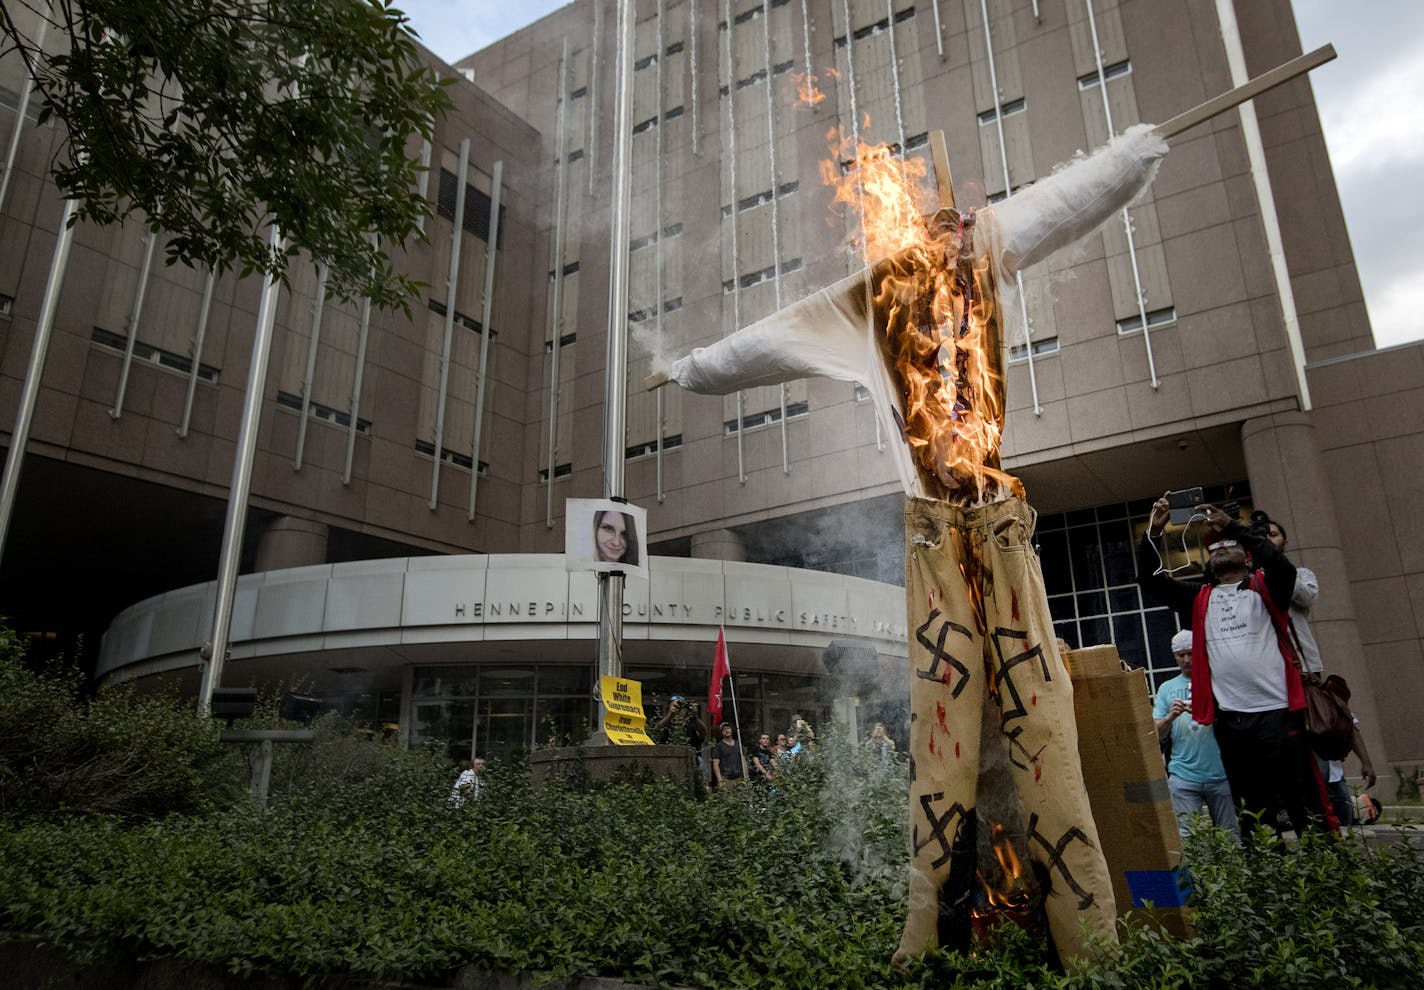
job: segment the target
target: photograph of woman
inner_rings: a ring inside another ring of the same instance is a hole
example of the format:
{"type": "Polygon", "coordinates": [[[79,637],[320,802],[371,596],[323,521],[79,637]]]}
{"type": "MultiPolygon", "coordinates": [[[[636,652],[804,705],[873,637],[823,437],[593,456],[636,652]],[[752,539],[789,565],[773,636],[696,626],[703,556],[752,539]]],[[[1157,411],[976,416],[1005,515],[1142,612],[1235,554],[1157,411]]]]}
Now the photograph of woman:
{"type": "Polygon", "coordinates": [[[623,563],[635,566],[639,564],[639,548],[636,522],[631,514],[612,510],[604,510],[593,513],[593,531],[595,558],[602,562],[623,563]]]}
{"type": "Polygon", "coordinates": [[[570,499],[566,501],[565,553],[567,569],[571,571],[588,570],[603,572],[620,572],[646,579],[646,511],[637,505],[614,500],[570,499]]]}

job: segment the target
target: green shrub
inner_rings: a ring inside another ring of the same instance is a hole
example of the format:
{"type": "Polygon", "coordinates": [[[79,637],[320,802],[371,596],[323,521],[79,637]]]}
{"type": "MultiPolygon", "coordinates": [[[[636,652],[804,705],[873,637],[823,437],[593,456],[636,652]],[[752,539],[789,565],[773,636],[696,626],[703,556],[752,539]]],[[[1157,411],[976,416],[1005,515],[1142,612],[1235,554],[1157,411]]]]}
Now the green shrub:
{"type": "Polygon", "coordinates": [[[1121,950],[1099,952],[1072,976],[1055,971],[1041,942],[1010,926],[995,946],[972,955],[932,952],[899,975],[888,966],[903,924],[907,847],[904,819],[908,773],[831,739],[767,787],[748,785],[699,797],[682,784],[626,780],[602,786],[563,784],[534,790],[519,770],[492,771],[481,797],[456,810],[447,801],[454,774],[433,757],[362,739],[332,720],[317,727],[321,741],[304,754],[292,746],[280,795],[264,814],[241,803],[204,816],[148,821],[37,822],[0,830],[0,929],[60,947],[72,956],[183,957],[246,972],[436,981],[462,965],[573,976],[610,975],[645,984],[729,988],[919,987],[1412,987],[1424,965],[1424,860],[1413,846],[1388,849],[1313,837],[1291,849],[1264,835],[1249,855],[1207,828],[1188,845],[1198,899],[1195,937],[1180,941],[1155,931],[1124,930],[1121,950]]]}
{"type": "Polygon", "coordinates": [[[0,815],[11,819],[103,814],[142,819],[205,811],[232,799],[238,779],[233,754],[218,741],[216,726],[196,716],[192,702],[165,695],[139,695],[127,686],[105,691],[88,701],[81,696],[83,678],[76,670],[59,667],[38,673],[27,668],[12,632],[0,630],[0,815]]]}

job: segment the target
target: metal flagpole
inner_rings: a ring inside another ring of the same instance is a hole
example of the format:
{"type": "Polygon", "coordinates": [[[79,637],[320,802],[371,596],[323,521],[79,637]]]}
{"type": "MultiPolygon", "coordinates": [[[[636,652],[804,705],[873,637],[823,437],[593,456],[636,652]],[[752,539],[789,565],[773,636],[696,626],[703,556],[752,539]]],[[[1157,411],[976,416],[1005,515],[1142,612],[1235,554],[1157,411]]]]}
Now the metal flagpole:
{"type": "Polygon", "coordinates": [[[66,269],[74,232],[73,220],[78,201],[67,198],[35,332],[35,338],[6,459],[3,476],[0,480],[0,558],[4,551],[21,469],[39,389],[60,292],[66,269]]]}
{"type": "Polygon", "coordinates": [[[739,713],[735,690],[735,679],[730,667],[730,654],[728,650],[727,657],[727,677],[732,704],[733,714],[734,733],[742,763],[743,781],[748,781],[748,770],[745,752],[744,741],[740,726],[739,713]]]}
{"type": "MultiPolygon", "coordinates": [[[[635,12],[633,0],[618,0],[617,78],[614,125],[613,180],[610,249],[610,286],[605,396],[604,497],[621,500],[624,492],[624,466],[626,425],[628,265],[631,135],[629,119],[631,112],[635,12]]],[[[624,576],[620,571],[599,574],[600,591],[598,675],[622,677],[621,649],[624,576]]],[[[609,713],[601,702],[600,728],[609,713]]]]}
{"type": "MultiPolygon", "coordinates": [[[[221,554],[211,637],[202,649],[204,661],[198,703],[199,715],[208,714],[214,689],[219,685],[228,650],[235,590],[243,540],[257,435],[268,367],[278,293],[277,277],[268,271],[263,280],[242,419],[229,494],[221,554]]],[[[275,252],[281,246],[281,234],[274,224],[269,241],[275,252]]]]}

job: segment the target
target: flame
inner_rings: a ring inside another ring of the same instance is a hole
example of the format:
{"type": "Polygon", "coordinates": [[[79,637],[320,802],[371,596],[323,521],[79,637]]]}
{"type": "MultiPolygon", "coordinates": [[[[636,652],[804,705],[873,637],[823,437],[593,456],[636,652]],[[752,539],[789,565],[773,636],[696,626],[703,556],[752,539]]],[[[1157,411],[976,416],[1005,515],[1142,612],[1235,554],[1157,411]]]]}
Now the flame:
{"type": "Polygon", "coordinates": [[[989,915],[995,910],[1022,911],[1030,906],[1032,899],[1031,888],[1027,882],[1026,871],[1003,824],[994,824],[991,833],[991,847],[1002,874],[1002,881],[997,884],[991,883],[985,876],[982,870],[976,872],[984,891],[987,903],[970,912],[981,917],[989,915]]]}
{"type": "Polygon", "coordinates": [[[928,496],[973,506],[1024,493],[1020,481],[999,469],[1005,398],[994,276],[987,255],[974,252],[974,214],[947,208],[928,213],[921,207],[928,198],[925,164],[919,159],[898,157],[889,146],[855,143],[834,130],[831,135],[835,158],[821,163],[822,180],[834,190],[834,200],[859,217],[862,254],[873,269],[874,300],[881,352],[897,378],[903,407],[903,433],[928,496]]]}
{"type": "Polygon", "coordinates": [[[815,107],[826,99],[826,94],[817,86],[818,78],[814,74],[793,72],[792,79],[798,98],[798,105],[806,107],[815,107]]]}

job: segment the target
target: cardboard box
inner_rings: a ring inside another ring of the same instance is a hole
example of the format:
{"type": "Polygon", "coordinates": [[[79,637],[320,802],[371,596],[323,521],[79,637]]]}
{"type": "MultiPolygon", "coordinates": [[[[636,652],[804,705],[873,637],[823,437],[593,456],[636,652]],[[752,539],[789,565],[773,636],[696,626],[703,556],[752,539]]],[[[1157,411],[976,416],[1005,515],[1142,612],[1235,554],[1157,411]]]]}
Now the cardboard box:
{"type": "Polygon", "coordinates": [[[1152,718],[1145,671],[1124,668],[1113,645],[1065,651],[1064,660],[1072,678],[1080,757],[1091,808],[1111,876],[1119,913],[1141,922],[1158,924],[1178,936],[1189,937],[1191,930],[1186,904],[1191,882],[1181,862],[1182,845],[1170,799],[1164,766],[1152,718]]]}

